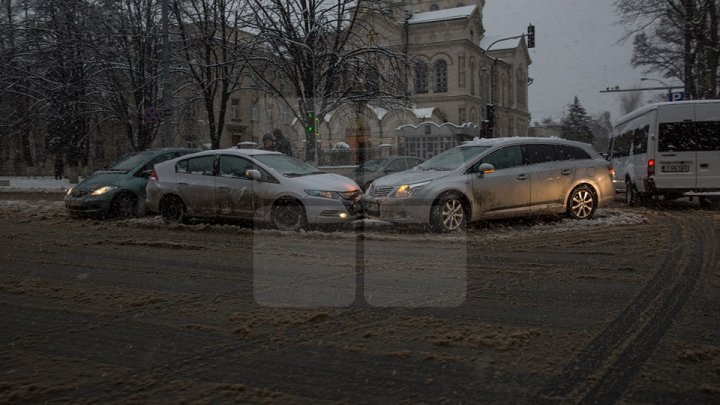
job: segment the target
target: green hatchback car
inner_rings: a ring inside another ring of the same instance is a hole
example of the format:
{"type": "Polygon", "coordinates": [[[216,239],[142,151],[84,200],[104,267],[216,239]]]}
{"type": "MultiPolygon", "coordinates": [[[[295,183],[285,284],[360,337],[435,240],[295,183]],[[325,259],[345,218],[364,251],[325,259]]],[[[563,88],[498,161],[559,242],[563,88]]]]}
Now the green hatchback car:
{"type": "Polygon", "coordinates": [[[117,218],[126,218],[145,214],[145,190],[149,175],[155,164],[198,151],[197,149],[179,148],[164,148],[141,151],[124,157],[110,164],[101,170],[97,171],[69,190],[64,199],[66,210],[73,216],[93,216],[117,218]]]}

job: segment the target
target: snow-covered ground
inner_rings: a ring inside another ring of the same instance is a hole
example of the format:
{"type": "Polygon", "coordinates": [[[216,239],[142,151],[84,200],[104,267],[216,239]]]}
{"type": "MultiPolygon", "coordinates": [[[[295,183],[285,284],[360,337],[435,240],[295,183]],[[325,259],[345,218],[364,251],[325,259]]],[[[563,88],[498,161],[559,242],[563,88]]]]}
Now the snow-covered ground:
{"type": "Polygon", "coordinates": [[[73,186],[67,179],[57,180],[52,177],[18,177],[0,176],[0,191],[18,191],[41,192],[62,192],[67,190],[73,186]]]}

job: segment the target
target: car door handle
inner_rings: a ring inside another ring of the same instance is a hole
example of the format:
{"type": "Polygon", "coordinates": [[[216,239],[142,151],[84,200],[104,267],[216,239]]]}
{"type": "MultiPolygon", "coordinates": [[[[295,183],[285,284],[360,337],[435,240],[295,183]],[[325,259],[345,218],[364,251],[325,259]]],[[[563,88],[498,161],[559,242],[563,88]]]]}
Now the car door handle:
{"type": "Polygon", "coordinates": [[[517,176],[517,179],[520,180],[527,180],[529,176],[526,174],[521,174],[517,176]]]}
{"type": "Polygon", "coordinates": [[[561,174],[566,176],[569,175],[573,173],[573,170],[571,169],[566,169],[561,171],[561,174]]]}
{"type": "Polygon", "coordinates": [[[677,155],[672,153],[670,154],[661,154],[661,156],[666,157],[673,157],[677,155]]]}

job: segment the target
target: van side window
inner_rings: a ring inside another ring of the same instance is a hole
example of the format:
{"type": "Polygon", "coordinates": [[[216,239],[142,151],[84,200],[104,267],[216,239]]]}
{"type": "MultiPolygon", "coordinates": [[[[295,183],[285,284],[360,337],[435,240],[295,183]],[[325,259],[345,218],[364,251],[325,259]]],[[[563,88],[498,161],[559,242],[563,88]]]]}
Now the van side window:
{"type": "Polygon", "coordinates": [[[625,157],[630,155],[631,145],[632,144],[633,132],[632,130],[626,132],[615,137],[613,144],[612,156],[617,158],[618,157],[625,157]]]}
{"type": "Polygon", "coordinates": [[[646,127],[636,129],[633,133],[632,146],[633,155],[647,153],[647,145],[648,141],[649,125],[644,126],[646,127]]]}
{"type": "Polygon", "coordinates": [[[720,130],[720,121],[702,121],[700,122],[684,122],[662,123],[659,126],[659,133],[658,148],[660,152],[710,151],[720,151],[720,137],[717,132],[720,130]]]}

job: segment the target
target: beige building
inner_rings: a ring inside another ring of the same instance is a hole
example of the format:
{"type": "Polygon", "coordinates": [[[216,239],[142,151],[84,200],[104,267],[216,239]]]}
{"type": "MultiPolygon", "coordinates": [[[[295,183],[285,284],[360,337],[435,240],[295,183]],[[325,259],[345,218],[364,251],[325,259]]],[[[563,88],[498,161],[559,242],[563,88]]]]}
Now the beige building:
{"type": "MultiPolygon", "coordinates": [[[[406,153],[429,158],[427,153],[409,149],[404,141],[408,135],[407,125],[417,127],[419,137],[431,131],[421,125],[425,122],[455,125],[458,129],[472,127],[482,128],[486,115],[486,104],[495,105],[495,121],[494,136],[527,135],[530,117],[528,110],[528,67],[531,63],[524,37],[519,37],[526,27],[514,27],[515,38],[507,40],[502,35],[486,35],[483,25],[483,8],[486,0],[471,0],[458,4],[458,0],[408,0],[408,4],[383,15],[366,16],[375,34],[367,40],[377,41],[380,46],[406,50],[418,62],[409,80],[413,108],[397,108],[390,110],[371,105],[346,104],[323,117],[319,125],[319,143],[322,149],[328,150],[339,144],[347,144],[352,149],[376,150],[380,145],[389,147],[390,153],[406,153]]],[[[259,142],[263,134],[279,128],[291,138],[295,148],[302,155],[305,136],[304,129],[281,100],[255,93],[246,93],[238,94],[231,102],[231,119],[226,125],[221,146],[233,146],[241,142],[259,142]]],[[[356,161],[373,156],[355,154],[356,161]]],[[[444,148],[439,140],[438,147],[431,149],[436,152],[444,148]]]]}

